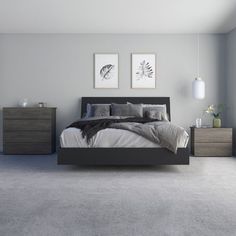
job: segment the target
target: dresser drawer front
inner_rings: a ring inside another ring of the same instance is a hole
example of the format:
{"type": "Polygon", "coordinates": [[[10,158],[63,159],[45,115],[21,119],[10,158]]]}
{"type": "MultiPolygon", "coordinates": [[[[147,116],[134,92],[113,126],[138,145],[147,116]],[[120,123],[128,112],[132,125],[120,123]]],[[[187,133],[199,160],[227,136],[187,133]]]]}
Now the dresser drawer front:
{"type": "Polygon", "coordinates": [[[53,152],[51,145],[48,143],[7,143],[5,144],[4,145],[4,154],[49,154],[53,152]]]}
{"type": "Polygon", "coordinates": [[[31,131],[16,131],[12,132],[5,132],[4,135],[4,142],[9,143],[25,143],[25,142],[29,143],[48,142],[50,145],[51,141],[51,133],[49,132],[31,131]]]}
{"type": "Polygon", "coordinates": [[[51,119],[53,110],[52,109],[42,108],[4,108],[4,113],[3,111],[4,117],[4,119],[51,119]]]}
{"type": "Polygon", "coordinates": [[[204,129],[194,129],[194,142],[199,143],[203,143],[207,142],[212,143],[228,143],[232,142],[232,129],[226,128],[222,128],[216,129],[218,128],[213,128],[209,129],[208,128],[204,129]]]}
{"type": "Polygon", "coordinates": [[[195,143],[194,146],[194,155],[197,156],[232,156],[232,143],[195,143]]]}
{"type": "Polygon", "coordinates": [[[52,107],[43,108],[31,107],[24,108],[18,107],[4,107],[3,110],[3,152],[6,154],[47,154],[55,152],[55,145],[56,139],[55,135],[56,121],[56,108],[52,107]]]}
{"type": "Polygon", "coordinates": [[[52,125],[50,121],[46,120],[14,120],[8,119],[10,120],[4,120],[4,131],[50,131],[52,127],[51,127],[52,125]]]}

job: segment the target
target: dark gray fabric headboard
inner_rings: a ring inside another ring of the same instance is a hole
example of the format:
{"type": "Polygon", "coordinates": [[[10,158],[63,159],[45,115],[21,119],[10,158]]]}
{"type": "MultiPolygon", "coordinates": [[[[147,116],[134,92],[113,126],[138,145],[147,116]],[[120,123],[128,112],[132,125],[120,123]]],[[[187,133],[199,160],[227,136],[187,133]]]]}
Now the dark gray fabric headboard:
{"type": "Polygon", "coordinates": [[[169,116],[169,120],[171,120],[170,107],[170,98],[168,97],[82,97],[81,108],[81,117],[86,111],[86,107],[87,103],[96,104],[106,104],[113,103],[124,104],[128,102],[136,104],[141,104],[139,103],[148,104],[166,104],[167,110],[167,112],[169,116]]]}

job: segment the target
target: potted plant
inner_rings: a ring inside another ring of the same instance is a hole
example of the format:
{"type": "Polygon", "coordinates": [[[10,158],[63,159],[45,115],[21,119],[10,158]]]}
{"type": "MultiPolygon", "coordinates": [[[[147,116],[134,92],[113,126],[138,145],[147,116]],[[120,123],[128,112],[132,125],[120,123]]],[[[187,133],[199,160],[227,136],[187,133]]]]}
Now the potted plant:
{"type": "Polygon", "coordinates": [[[224,109],[224,105],[223,104],[215,105],[211,104],[213,105],[209,105],[207,109],[206,108],[205,113],[209,114],[209,115],[213,116],[213,127],[216,128],[220,128],[221,126],[221,119],[220,117],[224,109]]]}

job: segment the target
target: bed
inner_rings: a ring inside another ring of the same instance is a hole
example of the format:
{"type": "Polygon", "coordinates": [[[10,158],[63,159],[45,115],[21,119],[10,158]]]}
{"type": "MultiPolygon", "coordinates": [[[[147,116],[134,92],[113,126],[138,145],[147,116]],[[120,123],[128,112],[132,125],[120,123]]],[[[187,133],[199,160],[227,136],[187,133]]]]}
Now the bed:
{"type": "MultiPolygon", "coordinates": [[[[64,147],[60,147],[58,151],[58,164],[61,165],[119,165],[189,165],[189,151],[188,147],[184,147],[178,148],[176,154],[166,148],[162,147],[158,146],[142,147],[64,147]]],[[[87,104],[108,104],[112,103],[123,104],[129,102],[133,104],[166,104],[166,110],[170,120],[171,120],[170,105],[170,97],[82,97],[81,102],[81,116],[85,113],[87,108],[87,104]]]]}

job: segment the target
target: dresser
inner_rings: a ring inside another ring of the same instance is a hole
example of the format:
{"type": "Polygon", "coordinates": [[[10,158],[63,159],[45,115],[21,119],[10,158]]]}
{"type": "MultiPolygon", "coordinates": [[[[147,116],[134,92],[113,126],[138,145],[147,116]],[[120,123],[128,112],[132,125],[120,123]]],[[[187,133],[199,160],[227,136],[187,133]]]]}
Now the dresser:
{"type": "Polygon", "coordinates": [[[232,156],[232,128],[199,128],[191,127],[191,151],[192,155],[199,156],[232,156]]]}
{"type": "Polygon", "coordinates": [[[3,108],[3,150],[4,154],[47,154],[55,152],[56,140],[56,108],[38,108],[32,107],[22,108],[16,107],[18,108],[3,108]]]}

